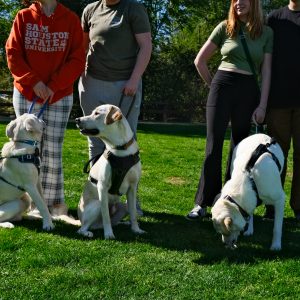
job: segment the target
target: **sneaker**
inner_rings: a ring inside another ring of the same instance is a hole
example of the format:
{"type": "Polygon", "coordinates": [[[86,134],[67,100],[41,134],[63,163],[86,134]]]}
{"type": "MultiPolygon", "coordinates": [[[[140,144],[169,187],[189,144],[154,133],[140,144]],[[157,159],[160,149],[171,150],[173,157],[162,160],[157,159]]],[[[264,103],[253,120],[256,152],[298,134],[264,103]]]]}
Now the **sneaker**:
{"type": "Polygon", "coordinates": [[[195,207],[187,214],[186,218],[190,220],[194,220],[199,218],[201,217],[205,217],[207,214],[206,208],[204,207],[199,206],[201,205],[195,205],[195,207]]]}

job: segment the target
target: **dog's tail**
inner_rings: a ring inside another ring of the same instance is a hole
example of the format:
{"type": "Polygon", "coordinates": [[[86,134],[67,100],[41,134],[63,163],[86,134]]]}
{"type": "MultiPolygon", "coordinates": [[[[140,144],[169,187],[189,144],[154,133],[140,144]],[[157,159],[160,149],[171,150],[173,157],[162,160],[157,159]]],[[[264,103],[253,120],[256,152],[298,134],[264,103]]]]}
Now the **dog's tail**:
{"type": "Polygon", "coordinates": [[[72,216],[64,215],[59,215],[57,216],[52,216],[52,219],[55,221],[61,221],[65,223],[77,226],[81,226],[81,221],[79,220],[74,219],[72,216]]]}
{"type": "MultiPolygon", "coordinates": [[[[71,216],[65,215],[67,214],[63,214],[61,215],[51,216],[52,220],[57,221],[61,221],[68,224],[77,226],[81,226],[81,224],[80,220],[77,220],[75,219],[71,216]]],[[[23,216],[25,219],[32,220],[38,220],[42,219],[42,216],[38,213],[40,212],[36,213],[28,212],[27,214],[23,216]]]]}

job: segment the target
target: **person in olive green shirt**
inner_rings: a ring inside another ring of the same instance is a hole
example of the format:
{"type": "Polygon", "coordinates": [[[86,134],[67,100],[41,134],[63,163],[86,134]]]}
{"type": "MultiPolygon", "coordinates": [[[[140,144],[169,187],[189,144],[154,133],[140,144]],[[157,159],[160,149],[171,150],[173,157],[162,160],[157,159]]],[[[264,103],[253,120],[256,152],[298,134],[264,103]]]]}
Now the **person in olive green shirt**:
{"type": "MultiPolygon", "coordinates": [[[[120,107],[121,96],[124,94],[121,107],[122,113],[126,116],[130,126],[136,138],[136,133],[142,98],[142,76],[150,60],[152,50],[151,31],[149,19],[145,7],[140,3],[134,0],[100,0],[87,5],[84,10],[82,16],[82,27],[84,32],[85,46],[87,53],[87,59],[86,68],[79,81],[78,87],[81,107],[83,111],[84,115],[89,115],[98,106],[104,104],[112,104],[120,107]]],[[[88,137],[90,159],[104,152],[105,147],[103,142],[97,138],[88,137]]],[[[139,215],[143,215],[138,203],[137,207],[139,215]]]]}
{"type": "MultiPolygon", "coordinates": [[[[137,125],[141,102],[142,94],[142,76],[149,62],[152,50],[151,31],[149,20],[145,7],[141,4],[133,0],[104,0],[94,2],[86,6],[82,15],[82,25],[84,33],[85,43],[87,54],[86,70],[82,75],[79,82],[79,89],[80,103],[84,114],[87,115],[91,113],[93,109],[102,104],[111,104],[119,106],[120,98],[123,92],[126,96],[124,100],[121,109],[126,116],[132,100],[134,104],[127,119],[134,133],[136,133],[137,125]]],[[[104,144],[98,138],[89,138],[89,142],[90,158],[104,151],[104,144]]]]}
{"type": "Polygon", "coordinates": [[[272,29],[263,25],[263,17],[259,0],[232,0],[227,20],[220,23],[214,30],[199,52],[195,60],[195,65],[198,72],[210,89],[206,107],[207,134],[206,149],[206,154],[195,198],[195,206],[187,216],[188,219],[195,219],[207,215],[207,207],[212,206],[215,198],[221,191],[222,185],[222,152],[225,135],[228,124],[231,123],[231,143],[227,166],[226,179],[230,179],[230,168],[232,151],[237,144],[249,135],[252,119],[257,123],[263,122],[267,104],[270,82],[273,36],[272,29]],[[257,74],[261,74],[261,93],[242,46],[239,34],[240,29],[243,30],[250,54],[254,63],[257,74]],[[221,62],[217,71],[212,79],[207,63],[217,49],[221,52],[221,62]]]}

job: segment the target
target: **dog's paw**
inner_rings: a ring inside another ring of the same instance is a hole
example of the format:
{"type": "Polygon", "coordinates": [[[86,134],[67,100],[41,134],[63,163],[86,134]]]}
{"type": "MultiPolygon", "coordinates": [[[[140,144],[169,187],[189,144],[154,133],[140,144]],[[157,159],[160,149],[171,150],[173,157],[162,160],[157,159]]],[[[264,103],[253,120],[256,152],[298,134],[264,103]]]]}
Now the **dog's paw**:
{"type": "Polygon", "coordinates": [[[249,229],[242,234],[245,236],[252,236],[254,232],[252,228],[252,230],[250,229],[249,229]]]}
{"type": "Polygon", "coordinates": [[[93,237],[93,233],[91,231],[79,229],[77,232],[77,233],[86,237],[91,238],[93,237]]]}
{"type": "Polygon", "coordinates": [[[14,225],[12,223],[8,222],[2,222],[1,224],[0,222],[0,227],[3,228],[10,228],[8,229],[14,228],[14,225]]]}
{"type": "Polygon", "coordinates": [[[281,249],[281,244],[275,243],[271,245],[270,250],[273,251],[280,251],[281,249]]]}
{"type": "Polygon", "coordinates": [[[137,229],[132,229],[132,231],[134,234],[141,235],[147,233],[147,232],[139,228],[137,229]]]}
{"type": "Polygon", "coordinates": [[[55,227],[53,223],[52,222],[50,223],[44,223],[43,226],[43,230],[46,231],[50,231],[54,229],[55,227]]]}
{"type": "Polygon", "coordinates": [[[110,234],[104,234],[104,238],[107,240],[114,240],[115,238],[114,234],[112,233],[108,233],[110,234]]]}

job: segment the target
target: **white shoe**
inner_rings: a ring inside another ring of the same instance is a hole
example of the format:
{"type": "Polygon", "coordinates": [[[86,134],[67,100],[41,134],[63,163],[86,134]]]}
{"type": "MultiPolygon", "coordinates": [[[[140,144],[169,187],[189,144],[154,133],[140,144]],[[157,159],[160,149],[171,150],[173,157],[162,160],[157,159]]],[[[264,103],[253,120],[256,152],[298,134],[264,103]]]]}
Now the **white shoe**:
{"type": "Polygon", "coordinates": [[[201,217],[205,217],[207,214],[206,208],[201,207],[200,205],[195,205],[195,207],[187,214],[186,218],[190,220],[194,220],[199,218],[201,217]]]}

